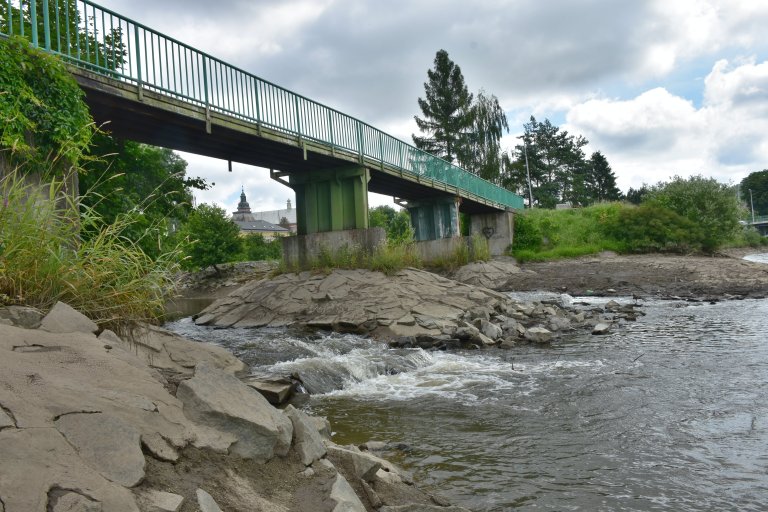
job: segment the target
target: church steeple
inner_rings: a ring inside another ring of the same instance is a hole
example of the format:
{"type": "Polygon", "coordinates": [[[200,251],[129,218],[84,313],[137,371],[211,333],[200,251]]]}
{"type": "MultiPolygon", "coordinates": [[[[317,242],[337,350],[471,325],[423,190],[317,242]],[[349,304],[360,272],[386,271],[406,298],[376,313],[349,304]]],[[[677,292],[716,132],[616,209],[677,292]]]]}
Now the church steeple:
{"type": "Polygon", "coordinates": [[[251,213],[251,210],[249,204],[246,199],[246,194],[245,196],[244,188],[241,187],[240,201],[237,208],[237,213],[251,213]]]}

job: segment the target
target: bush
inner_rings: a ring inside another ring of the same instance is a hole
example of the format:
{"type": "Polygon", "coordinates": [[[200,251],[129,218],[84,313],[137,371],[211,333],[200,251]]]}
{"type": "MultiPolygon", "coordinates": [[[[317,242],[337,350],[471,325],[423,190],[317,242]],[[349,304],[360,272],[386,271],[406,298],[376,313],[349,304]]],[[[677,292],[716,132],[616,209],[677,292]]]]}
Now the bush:
{"type": "Polygon", "coordinates": [[[282,245],[280,239],[266,240],[263,234],[259,233],[251,233],[242,238],[243,251],[242,256],[243,261],[278,260],[282,258],[282,245]]]}
{"type": "Polygon", "coordinates": [[[737,232],[741,208],[733,187],[718,182],[712,178],[705,178],[699,175],[684,179],[678,176],[668,183],[661,183],[651,188],[645,201],[671,210],[695,224],[699,229],[695,230],[698,236],[696,241],[704,252],[713,252],[733,238],[737,232]]]}
{"type": "Polygon", "coordinates": [[[218,207],[205,204],[200,204],[190,215],[187,223],[179,233],[184,241],[183,247],[185,258],[182,264],[189,269],[203,269],[209,266],[213,266],[214,270],[219,273],[217,265],[234,261],[241,251],[241,241],[237,225],[232,222],[224,210],[218,207]]]}
{"type": "Polygon", "coordinates": [[[626,207],[619,212],[618,216],[610,220],[604,227],[605,233],[619,244],[622,252],[689,252],[700,249],[701,233],[701,228],[695,223],[671,210],[654,203],[649,203],[636,207],[626,207]]]}

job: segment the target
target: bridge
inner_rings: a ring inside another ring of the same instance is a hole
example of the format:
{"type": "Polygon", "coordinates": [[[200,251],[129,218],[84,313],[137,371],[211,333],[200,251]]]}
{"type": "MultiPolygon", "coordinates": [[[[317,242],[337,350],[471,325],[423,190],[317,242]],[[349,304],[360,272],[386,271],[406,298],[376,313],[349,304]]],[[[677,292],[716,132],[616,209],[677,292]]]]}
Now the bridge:
{"type": "Polygon", "coordinates": [[[511,211],[524,208],[522,198],[459,167],[405,143],[357,119],[256,76],[88,0],[3,0],[0,5],[0,36],[22,35],[33,45],[63,58],[84,92],[93,117],[98,123],[109,122],[107,128],[117,137],[270,169],[271,177],[292,188],[296,192],[298,235],[368,229],[368,191],[389,195],[409,209],[418,241],[459,237],[458,212],[471,214],[473,231],[484,233],[492,241],[497,238],[495,251],[511,242],[511,211]]]}
{"type": "Polygon", "coordinates": [[[768,236],[768,216],[754,216],[748,224],[756,228],[760,234],[764,236],[768,236]]]}

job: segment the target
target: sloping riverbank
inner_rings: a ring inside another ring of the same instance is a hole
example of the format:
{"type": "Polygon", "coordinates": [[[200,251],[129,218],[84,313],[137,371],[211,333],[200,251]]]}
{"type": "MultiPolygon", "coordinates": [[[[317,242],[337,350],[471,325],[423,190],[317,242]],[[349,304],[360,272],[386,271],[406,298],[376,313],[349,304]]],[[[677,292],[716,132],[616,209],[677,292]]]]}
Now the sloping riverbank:
{"type": "Polygon", "coordinates": [[[609,252],[577,258],[545,262],[532,262],[521,265],[522,272],[512,274],[503,282],[498,283],[495,289],[522,291],[543,290],[562,292],[574,295],[611,294],[628,296],[633,295],[647,297],[691,297],[720,299],[745,297],[760,298],[768,296],[768,265],[742,259],[746,255],[757,251],[753,249],[735,249],[726,251],[716,256],[689,256],[656,254],[634,255],[619,255],[609,252]]]}
{"type": "Polygon", "coordinates": [[[0,309],[0,512],[126,511],[190,511],[245,510],[279,512],[436,510],[463,511],[415,488],[409,475],[383,460],[353,446],[342,447],[330,442],[330,426],[321,418],[313,418],[291,407],[283,411],[273,408],[261,395],[235,377],[245,372],[245,365],[225,350],[212,345],[188,341],[162,329],[148,328],[129,343],[109,331],[100,332],[95,324],[61,302],[45,316],[30,308],[12,307],[0,309]]]}

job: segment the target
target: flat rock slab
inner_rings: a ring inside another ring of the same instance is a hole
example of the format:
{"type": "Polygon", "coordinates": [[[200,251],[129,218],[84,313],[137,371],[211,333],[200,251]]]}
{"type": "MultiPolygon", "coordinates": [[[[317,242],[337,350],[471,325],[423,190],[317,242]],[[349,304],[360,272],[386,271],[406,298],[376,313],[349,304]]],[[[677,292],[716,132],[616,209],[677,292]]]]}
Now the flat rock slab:
{"type": "Polygon", "coordinates": [[[148,489],[137,493],[139,503],[142,508],[143,512],[178,512],[185,501],[182,496],[175,494],[152,489],[148,489]]]}
{"type": "Polygon", "coordinates": [[[293,390],[293,385],[289,380],[273,381],[256,378],[245,379],[244,382],[264,396],[270,404],[277,405],[283,404],[292,396],[293,390]]]}
{"type": "Polygon", "coordinates": [[[145,460],[140,445],[140,434],[134,427],[111,415],[102,413],[90,414],[77,413],[64,415],[55,422],[56,427],[84,460],[106,478],[126,487],[132,487],[140,483],[144,477],[145,460]]]}
{"type": "Polygon", "coordinates": [[[407,268],[392,275],[366,270],[335,270],[327,275],[308,273],[286,274],[249,283],[207,307],[196,320],[197,324],[224,327],[241,327],[279,323],[301,325],[313,328],[368,333],[383,337],[427,334],[438,335],[443,329],[455,327],[466,310],[481,307],[493,308],[509,298],[486,288],[463,284],[423,270],[407,268]]]}
{"type": "Polygon", "coordinates": [[[264,462],[278,455],[285,455],[290,448],[293,430],[291,421],[282,413],[269,404],[262,395],[233,376],[206,364],[199,364],[196,369],[194,377],[179,384],[176,397],[184,403],[184,414],[192,420],[222,432],[233,435],[237,440],[228,448],[230,452],[245,458],[264,462]]]}
{"type": "Polygon", "coordinates": [[[348,462],[353,469],[357,477],[365,481],[373,481],[378,470],[382,468],[382,460],[370,454],[332,444],[328,446],[329,458],[339,459],[348,462]]]}

